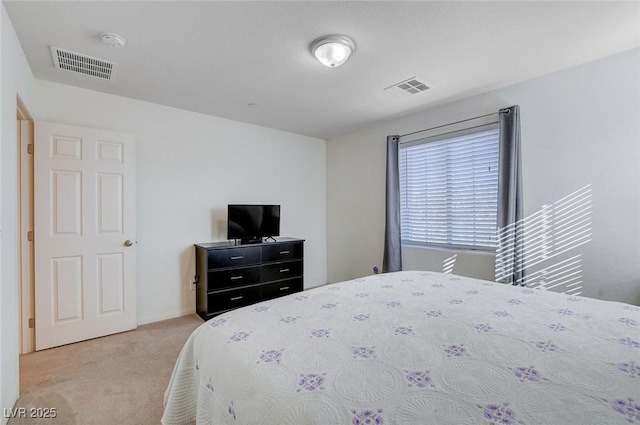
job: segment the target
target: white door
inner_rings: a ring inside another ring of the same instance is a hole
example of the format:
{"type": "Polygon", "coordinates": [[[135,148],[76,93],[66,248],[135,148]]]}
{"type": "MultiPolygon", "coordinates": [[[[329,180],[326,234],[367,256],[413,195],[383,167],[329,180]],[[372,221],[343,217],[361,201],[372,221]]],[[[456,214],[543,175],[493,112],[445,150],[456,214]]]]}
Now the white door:
{"type": "Polygon", "coordinates": [[[35,307],[36,351],[57,346],[133,329],[136,325],[135,245],[135,140],[133,136],[114,132],[42,122],[36,122],[34,142],[35,307]]]}

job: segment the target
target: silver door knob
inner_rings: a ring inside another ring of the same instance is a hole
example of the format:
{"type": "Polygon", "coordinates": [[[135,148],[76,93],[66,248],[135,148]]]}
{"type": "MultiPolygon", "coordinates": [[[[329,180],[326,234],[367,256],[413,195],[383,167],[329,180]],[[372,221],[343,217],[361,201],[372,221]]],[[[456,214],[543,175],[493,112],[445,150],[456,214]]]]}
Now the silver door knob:
{"type": "Polygon", "coordinates": [[[131,240],[127,240],[124,242],[124,246],[129,247],[133,245],[133,242],[131,240]]]}

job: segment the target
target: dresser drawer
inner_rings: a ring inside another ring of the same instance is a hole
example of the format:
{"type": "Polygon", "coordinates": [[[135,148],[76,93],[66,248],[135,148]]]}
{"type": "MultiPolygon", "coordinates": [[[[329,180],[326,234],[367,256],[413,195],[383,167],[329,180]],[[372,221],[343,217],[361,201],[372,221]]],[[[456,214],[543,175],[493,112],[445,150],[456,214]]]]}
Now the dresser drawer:
{"type": "Polygon", "coordinates": [[[208,251],[207,256],[208,268],[210,269],[259,264],[261,263],[261,247],[242,247],[240,248],[213,250],[208,251]]]}
{"type": "Polygon", "coordinates": [[[262,285],[262,300],[266,300],[275,298],[293,293],[302,291],[303,287],[302,278],[296,278],[283,281],[262,285]]]}
{"type": "Polygon", "coordinates": [[[256,286],[209,293],[208,296],[209,310],[216,311],[222,311],[236,308],[248,305],[260,301],[260,285],[256,286]]]}
{"type": "Polygon", "coordinates": [[[270,282],[270,281],[286,279],[302,276],[302,263],[301,259],[296,261],[292,261],[266,265],[262,266],[262,282],[270,282]]]}
{"type": "Polygon", "coordinates": [[[252,267],[236,268],[213,271],[208,272],[208,291],[259,283],[261,275],[261,266],[254,266],[252,267]]]}
{"type": "Polygon", "coordinates": [[[284,243],[280,244],[269,245],[267,244],[262,246],[262,261],[265,262],[284,261],[294,259],[299,259],[303,258],[303,247],[302,243],[284,243]]]}

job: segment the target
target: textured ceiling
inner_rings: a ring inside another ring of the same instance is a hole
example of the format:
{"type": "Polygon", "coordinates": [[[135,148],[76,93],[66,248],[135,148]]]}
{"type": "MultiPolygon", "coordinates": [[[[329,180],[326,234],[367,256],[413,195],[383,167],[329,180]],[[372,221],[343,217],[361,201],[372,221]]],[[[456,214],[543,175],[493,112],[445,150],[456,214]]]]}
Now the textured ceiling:
{"type": "Polygon", "coordinates": [[[36,78],[114,94],[325,139],[354,130],[381,119],[395,117],[430,106],[494,89],[640,46],[640,2],[558,2],[356,1],[352,2],[234,1],[78,1],[3,1],[36,78]],[[51,45],[118,63],[113,81],[103,81],[54,69],[49,46],[51,45]],[[354,40],[357,50],[344,66],[332,69],[320,65],[309,51],[309,44],[321,34],[346,34],[354,40]],[[415,75],[431,85],[431,90],[406,98],[398,98],[383,89],[415,75]],[[101,43],[99,33],[116,32],[128,41],[125,50],[112,49],[101,43]]]}

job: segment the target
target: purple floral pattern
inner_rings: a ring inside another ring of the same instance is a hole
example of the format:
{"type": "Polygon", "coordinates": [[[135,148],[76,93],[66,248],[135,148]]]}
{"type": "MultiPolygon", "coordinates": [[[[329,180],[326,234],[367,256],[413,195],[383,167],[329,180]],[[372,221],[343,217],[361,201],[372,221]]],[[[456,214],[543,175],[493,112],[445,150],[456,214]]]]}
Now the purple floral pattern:
{"type": "Polygon", "coordinates": [[[330,330],[328,329],[312,329],[311,331],[311,335],[312,337],[321,338],[328,338],[330,335],[330,330]]]}
{"type": "Polygon", "coordinates": [[[626,338],[622,338],[618,340],[618,342],[620,345],[624,345],[629,347],[632,348],[640,348],[640,342],[630,339],[632,338],[627,337],[626,338]]]}
{"type": "Polygon", "coordinates": [[[211,378],[209,378],[207,384],[206,383],[206,388],[210,390],[211,392],[215,392],[214,387],[211,381],[211,378]]]}
{"type": "Polygon", "coordinates": [[[209,322],[209,326],[213,327],[217,327],[222,326],[227,322],[227,319],[223,318],[218,318],[220,319],[213,319],[210,321],[209,322]]]}
{"type": "Polygon", "coordinates": [[[411,292],[411,295],[414,296],[423,296],[425,295],[424,292],[411,292]]]}
{"type": "Polygon", "coordinates": [[[434,288],[444,288],[445,286],[445,285],[437,283],[435,284],[430,285],[434,288]]]}
{"type": "Polygon", "coordinates": [[[638,307],[630,305],[626,305],[622,307],[623,309],[632,311],[636,312],[640,312],[640,307],[638,307]]]}
{"type": "Polygon", "coordinates": [[[572,302],[582,302],[582,299],[578,297],[573,296],[568,298],[567,297],[567,301],[572,302]]]}
{"type": "Polygon", "coordinates": [[[633,399],[629,398],[625,400],[620,399],[612,401],[611,405],[615,412],[625,417],[626,420],[630,423],[636,423],[636,421],[640,421],[640,405],[633,399]]]}
{"type": "Polygon", "coordinates": [[[513,298],[515,299],[511,299],[507,300],[507,304],[508,303],[515,306],[516,305],[520,305],[524,304],[522,300],[517,298],[513,298]]]}
{"type": "Polygon", "coordinates": [[[234,422],[236,419],[236,415],[233,403],[233,401],[231,401],[229,406],[228,411],[229,415],[233,418],[234,422]]]}
{"type": "Polygon", "coordinates": [[[634,362],[632,360],[631,362],[621,363],[618,364],[618,368],[619,370],[633,378],[640,378],[640,366],[634,362]]]}
{"type": "Polygon", "coordinates": [[[577,313],[574,313],[572,310],[568,309],[564,308],[566,309],[559,309],[555,311],[562,316],[573,316],[577,313]]]}
{"type": "Polygon", "coordinates": [[[352,353],[354,358],[371,358],[375,357],[375,347],[353,347],[352,349],[352,353]]]}
{"type": "Polygon", "coordinates": [[[476,331],[476,332],[483,333],[492,332],[493,330],[493,328],[488,324],[474,324],[473,326],[476,331]]]}
{"type": "Polygon", "coordinates": [[[484,417],[488,424],[493,425],[524,425],[524,422],[518,419],[514,411],[508,407],[508,402],[501,405],[495,404],[490,404],[485,406],[477,405],[482,411],[484,417]]]}
{"type": "Polygon", "coordinates": [[[298,381],[298,386],[300,387],[297,391],[305,390],[310,392],[324,389],[324,380],[325,382],[324,374],[320,375],[316,374],[300,374],[300,377],[298,381]]]}
{"type": "Polygon", "coordinates": [[[369,296],[369,293],[356,293],[355,296],[360,298],[364,298],[369,296]]]}
{"type": "Polygon", "coordinates": [[[531,289],[525,289],[521,291],[521,293],[529,295],[534,293],[535,291],[531,289]]]}
{"type": "Polygon", "coordinates": [[[536,382],[542,379],[539,371],[538,371],[532,367],[519,367],[514,369],[514,373],[517,378],[522,382],[536,382]]]}
{"type": "Polygon", "coordinates": [[[268,306],[260,305],[256,307],[253,310],[257,312],[263,312],[268,311],[270,307],[268,306]]]}
{"type": "Polygon", "coordinates": [[[387,284],[379,286],[382,288],[388,289],[393,288],[393,285],[387,284]]]}
{"type": "Polygon", "coordinates": [[[453,299],[455,300],[450,300],[450,304],[459,305],[459,304],[463,304],[463,300],[459,299],[453,299]]]}
{"type": "Polygon", "coordinates": [[[409,386],[415,386],[419,388],[423,388],[431,385],[432,381],[427,372],[419,371],[405,371],[405,376],[409,386]]]}
{"type": "Polygon", "coordinates": [[[391,307],[393,308],[402,306],[400,305],[402,304],[398,301],[390,301],[385,303],[385,304],[387,307],[391,307]]]}
{"type": "Polygon", "coordinates": [[[360,321],[365,321],[369,319],[370,317],[370,315],[368,314],[359,314],[353,316],[353,320],[360,321]]]}
{"type": "Polygon", "coordinates": [[[382,417],[382,409],[379,409],[375,411],[370,410],[358,411],[352,410],[352,414],[353,416],[352,421],[352,425],[384,425],[384,421],[382,417]]]}
{"type": "Polygon", "coordinates": [[[632,326],[634,327],[638,325],[638,322],[635,320],[628,317],[624,317],[617,319],[618,322],[626,326],[632,326]]]}
{"type": "Polygon", "coordinates": [[[476,295],[480,293],[479,291],[475,290],[469,290],[465,292],[466,294],[471,295],[476,295]]]}
{"type": "Polygon", "coordinates": [[[308,299],[308,296],[304,295],[298,295],[300,296],[296,296],[294,299],[298,301],[304,300],[308,299]]]}
{"type": "Polygon", "coordinates": [[[507,317],[511,315],[508,312],[504,311],[494,311],[493,314],[497,317],[507,317]]]}
{"type": "Polygon", "coordinates": [[[465,348],[461,345],[450,345],[448,346],[444,346],[444,350],[448,357],[462,357],[469,356],[469,355],[465,348]]]}
{"type": "Polygon", "coordinates": [[[230,337],[228,342],[235,342],[246,341],[249,336],[250,336],[250,332],[236,332],[230,337]]]}
{"type": "Polygon", "coordinates": [[[396,327],[394,330],[394,334],[397,335],[411,335],[415,333],[413,328],[409,326],[408,327],[402,326],[400,327],[396,327]]]}
{"type": "Polygon", "coordinates": [[[550,323],[552,324],[548,324],[548,328],[556,332],[563,332],[567,330],[567,329],[563,324],[557,323],[550,323]]]}
{"type": "Polygon", "coordinates": [[[332,303],[329,303],[322,305],[321,309],[331,309],[336,307],[338,305],[333,303],[332,303]]]}
{"type": "Polygon", "coordinates": [[[259,357],[261,359],[257,362],[259,363],[261,362],[266,363],[279,363],[281,362],[282,350],[270,350],[266,351],[262,351],[259,357]]]}
{"type": "Polygon", "coordinates": [[[280,322],[290,324],[288,323],[293,323],[300,319],[300,316],[292,317],[293,316],[288,316],[283,318],[282,319],[281,317],[280,322]]]}
{"type": "Polygon", "coordinates": [[[426,311],[425,314],[428,317],[433,317],[431,318],[440,317],[442,316],[442,311],[435,311],[431,310],[433,311],[426,311]]]}
{"type": "Polygon", "coordinates": [[[550,341],[540,341],[534,343],[535,348],[543,352],[554,352],[558,350],[558,346],[554,343],[550,341]]]}

